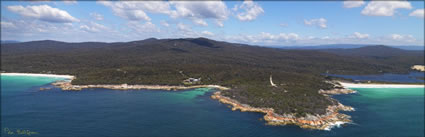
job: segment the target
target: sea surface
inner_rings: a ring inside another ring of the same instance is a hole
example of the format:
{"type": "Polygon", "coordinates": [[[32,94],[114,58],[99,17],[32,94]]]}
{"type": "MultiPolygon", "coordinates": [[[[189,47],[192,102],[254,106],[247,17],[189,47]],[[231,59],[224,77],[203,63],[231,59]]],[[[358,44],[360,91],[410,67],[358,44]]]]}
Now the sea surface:
{"type": "Polygon", "coordinates": [[[216,90],[205,88],[181,91],[143,90],[120,90],[98,89],[87,89],[77,92],[63,91],[57,88],[40,91],[40,87],[52,87],[49,83],[60,79],[56,78],[17,76],[1,76],[1,120],[2,136],[40,136],[44,137],[77,136],[88,136],[92,137],[101,136],[187,136],[272,136],[280,137],[287,136],[309,136],[313,137],[322,136],[360,136],[364,137],[373,136],[424,136],[424,88],[398,89],[358,89],[356,94],[333,96],[344,104],[355,107],[356,111],[346,113],[352,116],[353,123],[334,128],[330,131],[323,131],[302,129],[296,126],[269,126],[262,120],[263,114],[248,112],[231,111],[228,106],[210,98],[210,95],[216,90]],[[15,130],[26,131],[23,133],[35,133],[30,135],[19,135],[15,130]]]}

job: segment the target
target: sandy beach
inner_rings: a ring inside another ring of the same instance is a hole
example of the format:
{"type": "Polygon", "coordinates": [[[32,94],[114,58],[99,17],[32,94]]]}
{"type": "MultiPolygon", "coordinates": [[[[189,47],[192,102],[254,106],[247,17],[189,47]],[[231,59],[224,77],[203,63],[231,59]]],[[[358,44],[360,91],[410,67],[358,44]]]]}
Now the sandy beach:
{"type": "Polygon", "coordinates": [[[69,75],[62,75],[48,74],[28,73],[0,73],[3,76],[25,76],[44,77],[48,77],[63,78],[71,80],[71,81],[58,81],[51,84],[61,88],[63,89],[61,90],[80,90],[86,88],[96,88],[117,89],[146,89],[167,90],[181,90],[199,88],[216,88],[222,90],[228,90],[229,88],[218,85],[204,85],[184,86],[179,86],[159,85],[137,85],[117,84],[108,84],[88,85],[72,85],[71,82],[75,78],[75,76],[69,75]]]}
{"type": "Polygon", "coordinates": [[[50,74],[46,74],[30,73],[0,73],[0,75],[7,76],[28,76],[43,77],[54,77],[59,78],[74,79],[75,77],[71,75],[60,75],[50,74]]]}
{"type": "Polygon", "coordinates": [[[424,88],[425,86],[424,84],[420,85],[421,84],[412,85],[414,84],[369,84],[363,83],[359,84],[355,83],[339,82],[343,87],[350,88],[424,88]]]}

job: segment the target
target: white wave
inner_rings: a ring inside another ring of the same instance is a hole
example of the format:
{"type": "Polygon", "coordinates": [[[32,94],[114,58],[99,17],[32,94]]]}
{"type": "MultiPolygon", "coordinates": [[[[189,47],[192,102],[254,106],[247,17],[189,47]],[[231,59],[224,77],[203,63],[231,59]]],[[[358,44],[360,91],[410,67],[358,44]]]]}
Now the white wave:
{"type": "Polygon", "coordinates": [[[323,130],[329,131],[333,128],[335,127],[340,128],[341,126],[342,125],[348,122],[339,121],[337,121],[333,123],[328,124],[330,125],[328,126],[323,130]]]}

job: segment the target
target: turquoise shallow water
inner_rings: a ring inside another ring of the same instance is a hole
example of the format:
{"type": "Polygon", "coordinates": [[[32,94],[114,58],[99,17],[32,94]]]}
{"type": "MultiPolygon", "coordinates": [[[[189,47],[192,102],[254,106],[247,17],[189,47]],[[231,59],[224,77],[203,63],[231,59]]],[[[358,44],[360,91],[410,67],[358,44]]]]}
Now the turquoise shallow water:
{"type": "MultiPolygon", "coordinates": [[[[200,89],[181,91],[142,90],[129,90],[87,89],[80,92],[65,92],[55,88],[45,91],[39,91],[39,87],[51,87],[49,83],[60,79],[37,77],[11,76],[1,76],[1,121],[2,131],[6,129],[13,131],[20,130],[27,130],[38,133],[30,136],[139,136],[424,136],[424,88],[410,89],[358,89],[358,94],[333,96],[345,104],[356,108],[356,112],[348,112],[353,118],[354,124],[349,124],[339,128],[335,128],[330,131],[321,131],[301,129],[295,126],[266,126],[264,121],[259,120],[264,115],[257,113],[231,111],[227,106],[209,98],[215,89],[202,88],[200,89]]],[[[2,136],[27,136],[23,135],[9,134],[2,132],[2,136]]]]}
{"type": "Polygon", "coordinates": [[[369,136],[424,136],[424,88],[352,88],[360,93],[356,94],[335,96],[335,98],[339,100],[343,103],[355,107],[356,111],[347,113],[352,116],[352,119],[357,126],[349,130],[357,131],[358,134],[366,134],[369,136]],[[362,129],[368,129],[366,130],[360,130],[362,129]]]}

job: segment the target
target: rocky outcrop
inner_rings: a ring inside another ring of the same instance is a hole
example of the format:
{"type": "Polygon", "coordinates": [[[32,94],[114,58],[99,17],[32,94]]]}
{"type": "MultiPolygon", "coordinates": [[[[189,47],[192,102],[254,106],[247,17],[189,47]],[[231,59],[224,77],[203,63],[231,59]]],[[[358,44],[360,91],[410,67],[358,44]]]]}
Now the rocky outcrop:
{"type": "Polygon", "coordinates": [[[328,130],[334,126],[341,123],[347,123],[351,122],[351,117],[345,114],[339,113],[337,111],[354,111],[353,107],[345,106],[340,103],[337,105],[328,106],[326,110],[326,114],[320,115],[314,115],[308,114],[304,117],[296,117],[295,114],[282,114],[282,115],[275,113],[273,108],[258,108],[252,107],[248,105],[239,103],[239,102],[228,97],[221,95],[221,92],[216,92],[210,97],[213,99],[217,99],[222,103],[231,105],[233,111],[238,110],[244,112],[248,111],[249,112],[259,112],[265,114],[264,119],[270,125],[283,125],[292,124],[300,126],[302,128],[316,129],[323,130],[328,130]]]}
{"type": "Polygon", "coordinates": [[[81,90],[87,88],[97,88],[116,89],[121,90],[140,89],[145,89],[164,90],[182,90],[186,89],[203,88],[205,87],[210,88],[214,88],[222,90],[228,90],[229,88],[217,85],[205,85],[185,86],[177,86],[157,85],[136,85],[118,84],[114,84],[106,85],[108,84],[90,85],[73,85],[72,86],[71,81],[58,81],[54,83],[51,84],[62,89],[63,90],[77,90],[75,91],[81,90]]]}
{"type": "Polygon", "coordinates": [[[333,88],[332,89],[326,90],[321,89],[317,92],[320,94],[326,95],[330,95],[347,94],[356,93],[356,91],[351,89],[345,88],[347,87],[342,86],[340,81],[325,81],[325,82],[333,85],[333,88]]]}
{"type": "Polygon", "coordinates": [[[347,94],[356,93],[356,91],[354,90],[343,88],[334,88],[336,89],[324,90],[320,89],[318,92],[320,93],[318,94],[323,94],[334,95],[343,94],[347,94]]]}

